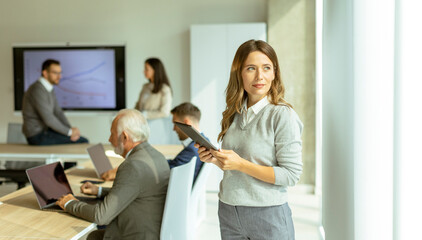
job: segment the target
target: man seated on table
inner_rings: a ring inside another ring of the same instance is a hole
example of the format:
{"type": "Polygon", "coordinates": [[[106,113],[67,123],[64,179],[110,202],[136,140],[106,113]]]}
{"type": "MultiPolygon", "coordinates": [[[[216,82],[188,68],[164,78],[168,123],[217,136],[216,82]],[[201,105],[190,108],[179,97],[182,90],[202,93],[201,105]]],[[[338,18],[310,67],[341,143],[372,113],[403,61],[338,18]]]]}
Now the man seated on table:
{"type": "Polygon", "coordinates": [[[59,84],[61,77],[62,71],[59,60],[49,59],[43,62],[42,67],[41,76],[39,80],[33,83],[24,94],[22,106],[23,125],[22,130],[27,139],[27,142],[31,145],[50,145],[59,144],[82,143],[88,143],[88,140],[80,135],[80,130],[76,127],[72,127],[64,114],[62,109],[59,105],[53,87],[59,84]]]}
{"type": "Polygon", "coordinates": [[[103,198],[98,204],[92,205],[76,200],[73,195],[69,194],[60,198],[56,203],[63,209],[71,214],[101,225],[107,225],[106,229],[97,230],[89,234],[88,239],[101,239],[105,238],[120,239],[126,238],[135,239],[159,239],[162,218],[169,178],[170,170],[165,157],[147,142],[149,135],[149,127],[145,118],[137,109],[126,109],[119,112],[112,123],[109,141],[113,146],[115,152],[125,158],[122,164],[118,167],[115,180],[112,188],[106,188],[98,187],[89,182],[84,183],[81,187],[82,193],[103,198]]]}
{"type": "MultiPolygon", "coordinates": [[[[203,164],[203,163],[199,158],[197,150],[194,146],[194,142],[184,133],[175,125],[173,129],[177,134],[184,147],[184,149],[172,160],[168,160],[170,168],[176,167],[187,163],[195,156],[197,157],[195,166],[194,179],[194,183],[203,164]]],[[[188,102],[186,102],[177,106],[170,111],[173,116],[173,123],[176,122],[184,123],[193,126],[199,133],[200,131],[199,124],[201,116],[200,110],[194,105],[188,102]]],[[[103,173],[102,178],[109,181],[114,179],[116,174],[117,168],[115,168],[103,173]]]]}

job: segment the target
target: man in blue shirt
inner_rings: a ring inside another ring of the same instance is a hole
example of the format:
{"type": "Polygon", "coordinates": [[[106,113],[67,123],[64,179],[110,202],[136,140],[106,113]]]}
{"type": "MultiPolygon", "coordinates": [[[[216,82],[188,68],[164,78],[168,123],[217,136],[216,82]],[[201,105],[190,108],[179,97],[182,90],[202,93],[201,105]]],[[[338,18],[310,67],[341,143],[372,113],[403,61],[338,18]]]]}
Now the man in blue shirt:
{"type": "MultiPolygon", "coordinates": [[[[203,163],[199,158],[197,150],[194,146],[195,142],[184,133],[175,125],[173,129],[177,134],[184,147],[184,149],[172,160],[168,160],[170,168],[176,167],[187,163],[195,156],[197,157],[195,166],[194,179],[194,183],[203,164],[203,163]]],[[[201,115],[200,110],[194,105],[188,102],[186,102],[177,106],[170,111],[173,117],[172,121],[186,124],[190,125],[194,128],[200,133],[199,123],[201,115]]],[[[203,133],[201,134],[205,137],[203,133]]]]}

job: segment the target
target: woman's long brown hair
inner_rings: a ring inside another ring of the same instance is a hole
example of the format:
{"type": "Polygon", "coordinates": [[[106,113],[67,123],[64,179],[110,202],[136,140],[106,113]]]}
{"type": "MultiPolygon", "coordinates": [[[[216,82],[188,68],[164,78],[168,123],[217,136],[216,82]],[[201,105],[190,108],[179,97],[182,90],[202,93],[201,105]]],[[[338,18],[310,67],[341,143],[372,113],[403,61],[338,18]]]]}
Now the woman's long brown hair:
{"type": "Polygon", "coordinates": [[[158,93],[162,88],[164,84],[167,84],[171,90],[171,86],[166,73],[163,63],[157,58],[149,58],[144,62],[150,65],[154,70],[154,83],[153,81],[154,87],[151,93],[158,93]]]}
{"type": "Polygon", "coordinates": [[[256,51],[262,52],[264,54],[272,61],[275,77],[267,94],[269,98],[270,103],[276,105],[281,104],[293,107],[288,103],[284,99],[285,88],[281,78],[279,65],[277,56],[273,48],[266,42],[259,40],[249,40],[241,45],[238,49],[236,53],[233,61],[228,85],[226,89],[226,108],[222,115],[223,117],[221,124],[222,129],[218,136],[218,141],[222,140],[227,131],[234,119],[236,113],[239,113],[243,103],[247,96],[247,94],[243,87],[242,72],[243,66],[249,54],[256,51]]]}

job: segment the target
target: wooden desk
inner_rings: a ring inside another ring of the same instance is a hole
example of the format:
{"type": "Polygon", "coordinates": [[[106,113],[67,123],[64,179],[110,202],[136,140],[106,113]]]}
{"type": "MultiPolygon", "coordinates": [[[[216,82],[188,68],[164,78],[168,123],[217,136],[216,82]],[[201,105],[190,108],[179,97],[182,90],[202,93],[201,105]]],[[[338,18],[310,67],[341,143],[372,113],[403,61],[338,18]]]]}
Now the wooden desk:
{"type": "MultiPolygon", "coordinates": [[[[63,212],[57,212],[40,210],[31,185],[0,198],[1,205],[0,206],[0,239],[20,239],[31,238],[54,239],[78,239],[85,234],[96,227],[96,224],[75,217],[63,212]]],[[[82,195],[79,188],[81,180],[90,179],[96,179],[95,170],[91,167],[82,169],[78,168],[69,169],[66,174],[72,189],[75,195],[82,195]]],[[[107,182],[101,185],[110,187],[113,182],[107,182]]],[[[118,163],[118,159],[112,162],[118,163]]],[[[88,160],[86,164],[91,164],[88,160]]]]}
{"type": "MultiPolygon", "coordinates": [[[[56,239],[78,239],[96,227],[96,224],[73,216],[64,212],[57,212],[40,210],[31,185],[10,194],[0,198],[0,239],[23,239],[27,238],[56,239]]],[[[72,189],[75,195],[82,195],[80,192],[80,181],[87,179],[98,180],[91,161],[85,158],[85,161],[78,165],[78,167],[67,170],[66,174],[72,189]]],[[[174,157],[182,148],[182,146],[170,145],[171,146],[161,145],[155,146],[163,155],[174,157]]],[[[110,157],[113,167],[118,165],[124,160],[121,158],[116,158],[110,157]]],[[[106,182],[100,186],[112,187],[112,182],[106,182]]],[[[0,146],[2,153],[5,146],[0,146]]],[[[18,145],[15,149],[22,147],[18,145]]]]}
{"type": "MultiPolygon", "coordinates": [[[[65,159],[84,160],[89,158],[86,148],[95,144],[66,144],[62,145],[42,146],[35,146],[24,144],[0,144],[0,159],[28,161],[28,160],[52,162],[59,160],[65,159]]],[[[153,145],[156,149],[163,153],[166,158],[172,158],[183,149],[183,145],[153,145]]],[[[106,151],[108,150],[112,152],[113,148],[110,144],[106,144],[104,147],[106,151]]]]}

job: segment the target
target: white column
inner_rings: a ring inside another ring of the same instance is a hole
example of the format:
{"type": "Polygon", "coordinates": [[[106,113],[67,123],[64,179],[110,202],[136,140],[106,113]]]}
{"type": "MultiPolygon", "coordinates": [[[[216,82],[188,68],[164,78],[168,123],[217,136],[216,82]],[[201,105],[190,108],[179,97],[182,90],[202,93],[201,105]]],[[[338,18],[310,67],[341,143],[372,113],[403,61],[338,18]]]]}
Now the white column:
{"type": "Polygon", "coordinates": [[[420,26],[422,22],[422,5],[421,1],[410,1],[396,0],[396,75],[395,98],[395,135],[394,174],[395,178],[394,187],[394,240],[409,239],[419,239],[421,235],[420,230],[421,226],[422,206],[422,196],[421,192],[422,170],[421,142],[422,128],[422,79],[421,75],[422,37],[422,32],[420,26]]]}
{"type": "Polygon", "coordinates": [[[350,240],[354,239],[354,150],[354,113],[353,56],[352,5],[350,0],[341,1],[333,0],[324,0],[322,66],[322,222],[325,232],[325,238],[329,240],[334,239],[350,240]]]}
{"type": "Polygon", "coordinates": [[[393,235],[393,187],[393,150],[394,86],[394,0],[384,0],[381,5],[379,1],[355,0],[353,4],[353,38],[354,44],[353,48],[354,88],[354,129],[355,133],[354,146],[354,185],[355,239],[364,240],[371,240],[376,239],[391,240],[393,235]]]}
{"type": "MultiPolygon", "coordinates": [[[[323,13],[323,0],[316,0],[315,3],[315,45],[316,54],[315,73],[315,84],[316,82],[315,91],[315,100],[316,104],[315,117],[315,141],[316,145],[315,150],[315,194],[318,198],[319,204],[319,208],[322,209],[322,142],[322,53],[323,13]]],[[[319,240],[325,240],[325,234],[324,229],[322,225],[322,213],[319,216],[318,228],[319,232],[319,240]]]]}
{"type": "Polygon", "coordinates": [[[393,166],[394,66],[394,0],[389,0],[381,2],[358,0],[348,0],[342,1],[324,0],[322,102],[322,116],[323,192],[323,224],[327,239],[384,239],[388,240],[393,238],[393,200],[393,166]]]}

